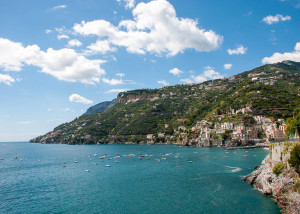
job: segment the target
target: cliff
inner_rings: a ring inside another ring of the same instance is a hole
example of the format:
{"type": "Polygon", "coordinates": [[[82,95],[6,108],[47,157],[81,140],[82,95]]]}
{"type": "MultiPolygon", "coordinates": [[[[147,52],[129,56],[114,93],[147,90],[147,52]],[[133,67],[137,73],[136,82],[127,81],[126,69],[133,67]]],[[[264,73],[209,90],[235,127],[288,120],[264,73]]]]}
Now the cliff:
{"type": "Polygon", "coordinates": [[[260,191],[269,196],[282,208],[284,213],[300,213],[300,180],[299,175],[296,171],[295,168],[291,167],[288,161],[290,158],[290,153],[292,149],[297,143],[282,143],[280,144],[271,144],[269,150],[270,148],[270,153],[263,161],[261,166],[255,171],[245,177],[244,180],[248,183],[252,185],[260,191]]]}
{"type": "Polygon", "coordinates": [[[115,99],[111,101],[102,102],[89,108],[82,116],[85,116],[90,115],[104,111],[108,108],[112,106],[117,103],[117,99],[115,99]]]}

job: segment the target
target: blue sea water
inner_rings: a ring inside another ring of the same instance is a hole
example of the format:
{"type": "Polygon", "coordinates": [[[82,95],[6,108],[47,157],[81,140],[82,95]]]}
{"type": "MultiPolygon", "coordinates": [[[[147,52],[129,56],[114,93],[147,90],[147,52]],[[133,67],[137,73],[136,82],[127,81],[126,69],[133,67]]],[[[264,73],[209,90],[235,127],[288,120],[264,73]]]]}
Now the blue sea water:
{"type": "Polygon", "coordinates": [[[250,173],[254,165],[259,165],[268,152],[262,149],[246,150],[227,150],[223,148],[191,148],[168,145],[56,145],[29,144],[25,143],[0,143],[0,170],[0,213],[131,213],[139,214],[144,213],[223,213],[280,213],[278,206],[269,198],[265,196],[243,181],[242,177],[250,173]],[[112,167],[104,167],[108,164],[112,167]],[[105,155],[104,159],[99,159],[105,155]]]}

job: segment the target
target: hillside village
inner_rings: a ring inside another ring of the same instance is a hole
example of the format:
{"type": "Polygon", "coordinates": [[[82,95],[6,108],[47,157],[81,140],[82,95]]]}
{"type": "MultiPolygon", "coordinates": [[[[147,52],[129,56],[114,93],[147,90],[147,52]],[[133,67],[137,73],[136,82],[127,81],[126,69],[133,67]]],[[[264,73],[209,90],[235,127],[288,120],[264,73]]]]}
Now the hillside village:
{"type": "MultiPolygon", "coordinates": [[[[247,107],[236,110],[233,109],[225,115],[219,115],[217,122],[213,122],[205,120],[197,121],[197,123],[190,129],[184,126],[180,126],[174,130],[173,136],[167,135],[164,133],[158,133],[157,135],[151,134],[147,134],[147,143],[162,142],[172,142],[176,137],[174,136],[179,136],[180,142],[181,145],[196,146],[218,146],[241,145],[245,145],[271,141],[276,140],[283,140],[285,137],[285,119],[280,119],[276,120],[273,118],[269,118],[264,116],[252,115],[252,110],[248,107],[247,107]],[[224,122],[224,118],[234,118],[232,117],[242,118],[246,118],[251,121],[244,122],[240,120],[224,122]]],[[[169,128],[169,125],[165,123],[165,128],[169,128]]]]}

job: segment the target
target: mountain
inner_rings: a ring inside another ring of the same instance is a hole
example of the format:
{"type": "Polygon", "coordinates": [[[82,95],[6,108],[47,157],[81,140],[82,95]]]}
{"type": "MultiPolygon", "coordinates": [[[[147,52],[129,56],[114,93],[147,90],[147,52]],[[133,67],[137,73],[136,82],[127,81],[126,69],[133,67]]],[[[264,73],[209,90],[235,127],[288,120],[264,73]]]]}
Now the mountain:
{"type": "MultiPolygon", "coordinates": [[[[158,89],[144,89],[118,93],[117,103],[103,111],[92,114],[86,114],[68,123],[63,124],[57,127],[51,132],[31,140],[32,143],[56,143],[79,144],[123,143],[156,142],[178,143],[185,140],[203,142],[199,136],[204,131],[198,129],[201,125],[200,121],[206,121],[206,128],[209,135],[205,138],[222,139],[235,139],[233,128],[222,135],[218,132],[218,126],[227,122],[232,124],[237,130],[242,123],[245,130],[256,122],[257,118],[269,118],[268,121],[275,121],[290,117],[295,107],[300,106],[300,62],[285,61],[280,63],[265,65],[259,67],[228,78],[207,81],[199,84],[178,85],[165,87],[158,89]]],[[[257,136],[262,137],[269,136],[267,131],[258,129],[257,136]]],[[[268,119],[261,119],[262,122],[268,119]]]]}
{"type": "Polygon", "coordinates": [[[115,99],[111,101],[102,102],[89,108],[82,116],[92,115],[93,114],[104,111],[108,108],[112,106],[117,103],[117,99],[115,99]]]}

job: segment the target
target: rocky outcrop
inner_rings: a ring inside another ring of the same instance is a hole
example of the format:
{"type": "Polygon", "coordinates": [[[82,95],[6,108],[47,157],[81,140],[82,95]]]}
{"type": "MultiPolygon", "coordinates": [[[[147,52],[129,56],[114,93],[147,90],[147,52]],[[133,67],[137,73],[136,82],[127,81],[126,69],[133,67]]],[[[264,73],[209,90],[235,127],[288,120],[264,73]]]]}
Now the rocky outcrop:
{"type": "Polygon", "coordinates": [[[117,99],[115,99],[111,101],[102,102],[89,108],[82,116],[95,114],[96,113],[104,111],[108,108],[112,106],[117,103],[117,99]]]}
{"type": "Polygon", "coordinates": [[[300,213],[300,194],[294,190],[295,183],[299,180],[299,176],[294,169],[289,167],[287,163],[288,151],[285,156],[282,152],[287,150],[284,145],[276,145],[270,149],[270,153],[263,161],[261,166],[255,171],[245,177],[244,180],[248,183],[252,185],[260,191],[269,196],[281,207],[284,213],[300,213]],[[274,167],[280,162],[275,158],[277,155],[273,153],[281,153],[281,157],[280,164],[286,164],[286,166],[282,173],[277,176],[273,173],[274,167]],[[274,157],[274,159],[271,158],[274,157]]]}
{"type": "Polygon", "coordinates": [[[130,94],[122,93],[124,94],[120,94],[117,98],[117,103],[123,103],[134,102],[142,100],[154,100],[159,99],[159,95],[155,94],[130,94]]]}

